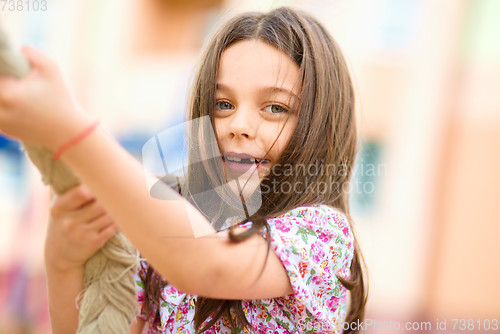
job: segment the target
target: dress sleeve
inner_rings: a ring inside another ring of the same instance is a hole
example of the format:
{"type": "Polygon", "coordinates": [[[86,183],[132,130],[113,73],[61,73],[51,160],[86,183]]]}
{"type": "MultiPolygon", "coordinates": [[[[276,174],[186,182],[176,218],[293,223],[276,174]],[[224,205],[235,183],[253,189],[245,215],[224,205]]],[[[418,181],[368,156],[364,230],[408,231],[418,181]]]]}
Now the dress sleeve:
{"type": "Polygon", "coordinates": [[[300,333],[305,333],[310,329],[315,333],[337,333],[342,326],[346,315],[347,299],[347,289],[342,285],[337,275],[349,280],[350,274],[350,269],[354,248],[354,241],[350,225],[344,215],[338,211],[327,206],[299,207],[281,216],[269,220],[271,241],[272,248],[280,259],[288,274],[293,290],[293,294],[281,298],[278,304],[286,316],[293,322],[300,333]]]}

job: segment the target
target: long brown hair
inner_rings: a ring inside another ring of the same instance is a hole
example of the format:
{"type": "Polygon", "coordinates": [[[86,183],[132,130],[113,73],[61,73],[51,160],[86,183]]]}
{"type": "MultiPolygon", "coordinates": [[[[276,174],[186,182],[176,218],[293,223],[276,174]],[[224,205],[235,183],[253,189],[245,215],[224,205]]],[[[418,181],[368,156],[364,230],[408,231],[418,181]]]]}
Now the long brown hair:
{"type": "MultiPolygon", "coordinates": [[[[193,87],[189,109],[189,119],[196,119],[208,115],[213,123],[216,81],[220,59],[223,51],[236,42],[249,39],[257,39],[274,46],[288,55],[297,63],[300,69],[301,81],[298,104],[294,107],[299,111],[299,122],[292,137],[272,171],[261,183],[262,206],[245,220],[253,223],[250,228],[240,235],[230,230],[230,241],[240,242],[261,231],[269,229],[266,219],[272,218],[298,207],[316,204],[324,204],[340,210],[351,222],[348,200],[348,189],[358,144],[354,105],[354,93],[349,71],[338,45],[321,24],[307,14],[283,6],[266,14],[258,13],[245,13],[234,18],[219,30],[209,44],[203,57],[193,87]],[[283,173],[284,169],[296,166],[307,166],[313,163],[336,168],[334,173],[318,173],[307,175],[308,179],[305,183],[302,173],[283,173]],[[286,183],[294,186],[294,191],[275,191],[272,185],[286,183]],[[320,191],[315,185],[328,185],[328,191],[320,191]]],[[[221,317],[227,317],[233,329],[250,326],[244,314],[241,300],[222,300],[199,297],[196,302],[194,323],[196,330],[202,332],[208,329],[221,317]],[[201,328],[208,317],[212,318],[201,328]]],[[[355,237],[354,253],[350,269],[350,279],[336,276],[350,292],[350,304],[346,322],[350,324],[364,319],[364,309],[367,297],[362,268],[363,260],[355,237]]],[[[145,278],[145,306],[157,313],[161,289],[165,284],[150,267],[145,278]]],[[[200,185],[213,183],[211,172],[207,170],[196,171],[190,170],[185,185],[192,191],[200,185]]],[[[213,211],[214,203],[195,203],[208,216],[218,214],[213,211]]],[[[358,333],[356,326],[350,326],[343,333],[358,333]]]]}

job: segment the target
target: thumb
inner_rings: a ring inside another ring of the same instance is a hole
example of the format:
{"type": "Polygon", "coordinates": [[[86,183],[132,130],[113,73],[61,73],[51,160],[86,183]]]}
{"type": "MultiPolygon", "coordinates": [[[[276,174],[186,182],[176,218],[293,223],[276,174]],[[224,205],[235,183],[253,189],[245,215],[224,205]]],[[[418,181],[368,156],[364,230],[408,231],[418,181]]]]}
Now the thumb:
{"type": "Polygon", "coordinates": [[[26,58],[30,65],[32,69],[35,69],[45,74],[49,74],[55,71],[56,67],[53,61],[49,57],[39,50],[34,48],[30,46],[25,46],[21,48],[21,52],[26,58]]]}

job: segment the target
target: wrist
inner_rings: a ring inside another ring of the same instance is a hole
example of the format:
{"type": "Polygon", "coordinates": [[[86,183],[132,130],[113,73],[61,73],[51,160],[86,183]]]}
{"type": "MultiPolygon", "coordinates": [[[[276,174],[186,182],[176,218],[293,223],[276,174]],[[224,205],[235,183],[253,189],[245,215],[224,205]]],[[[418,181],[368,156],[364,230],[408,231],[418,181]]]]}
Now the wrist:
{"type": "Polygon", "coordinates": [[[81,107],[75,105],[68,108],[66,108],[68,116],[53,123],[51,129],[53,135],[48,140],[46,144],[46,148],[53,152],[59,150],[62,146],[80,133],[94,121],[89,115],[85,113],[81,107]]]}
{"type": "Polygon", "coordinates": [[[53,147],[51,151],[53,152],[52,159],[54,161],[60,160],[61,156],[66,154],[66,152],[70,151],[84,141],[96,131],[100,124],[100,121],[86,116],[87,117],[82,117],[72,123],[71,126],[66,127],[65,133],[60,136],[58,141],[53,147]]]}
{"type": "Polygon", "coordinates": [[[65,261],[60,261],[56,262],[48,261],[46,260],[45,264],[45,268],[47,276],[56,277],[63,277],[73,276],[71,277],[77,276],[84,275],[85,271],[85,264],[81,264],[81,265],[73,263],[69,263],[65,261]]]}
{"type": "Polygon", "coordinates": [[[62,258],[56,254],[46,251],[45,254],[45,266],[47,273],[60,274],[69,274],[75,272],[77,273],[84,272],[85,268],[85,262],[77,262],[69,260],[62,258]]]}
{"type": "Polygon", "coordinates": [[[98,121],[94,121],[87,127],[75,136],[70,139],[63,144],[54,152],[53,157],[53,161],[58,161],[61,156],[66,151],[77,145],[80,141],[82,141],[88,136],[96,129],[100,122],[98,121]]]}

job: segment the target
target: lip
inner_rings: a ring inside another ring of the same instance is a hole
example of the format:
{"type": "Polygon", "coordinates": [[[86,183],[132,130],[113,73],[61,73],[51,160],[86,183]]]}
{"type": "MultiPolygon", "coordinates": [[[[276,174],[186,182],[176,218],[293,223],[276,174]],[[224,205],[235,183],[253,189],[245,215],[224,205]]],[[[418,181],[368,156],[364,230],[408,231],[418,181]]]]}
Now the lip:
{"type": "Polygon", "coordinates": [[[261,161],[259,160],[264,160],[261,158],[259,158],[249,154],[244,153],[228,152],[224,154],[224,158],[229,157],[235,157],[243,159],[253,159],[251,158],[261,161]]]}
{"type": "Polygon", "coordinates": [[[246,153],[228,152],[223,155],[224,164],[229,172],[233,172],[238,174],[242,174],[247,172],[253,169],[261,169],[265,167],[269,162],[268,160],[265,160],[246,153]],[[260,161],[260,164],[254,163],[241,163],[230,161],[226,159],[228,157],[236,157],[242,159],[255,159],[260,161]]]}

